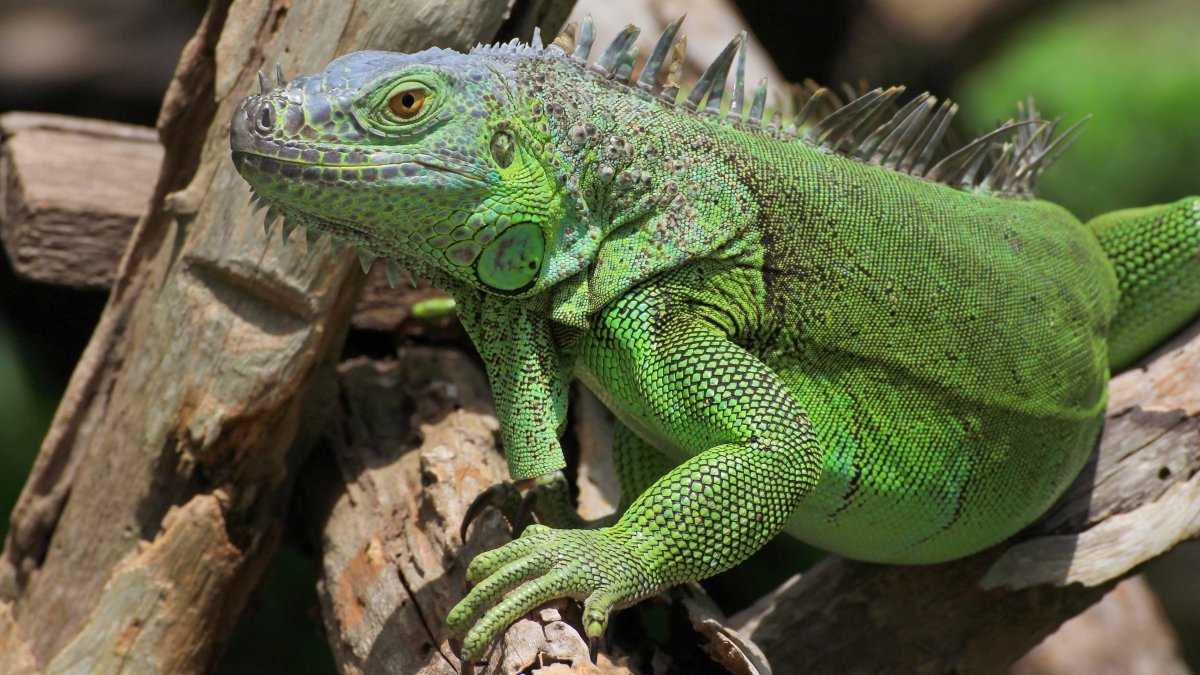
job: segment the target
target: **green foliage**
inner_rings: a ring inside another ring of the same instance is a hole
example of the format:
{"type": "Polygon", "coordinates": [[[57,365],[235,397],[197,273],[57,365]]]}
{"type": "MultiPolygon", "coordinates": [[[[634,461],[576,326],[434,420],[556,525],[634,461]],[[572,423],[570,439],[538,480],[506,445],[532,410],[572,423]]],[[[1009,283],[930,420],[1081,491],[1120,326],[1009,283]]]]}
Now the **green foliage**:
{"type": "Polygon", "coordinates": [[[1167,202],[1195,192],[1200,170],[1200,125],[1196,124],[1200,103],[1200,25],[1194,0],[1137,0],[1133,2],[1096,2],[1071,4],[1017,31],[1004,50],[969,76],[959,92],[965,129],[990,129],[996,118],[1014,114],[1014,103],[1033,93],[1044,116],[1062,115],[1067,125],[1089,113],[1094,115],[1081,139],[1041,180],[1039,196],[1063,205],[1083,219],[1117,208],[1167,202]]]}
{"type": "MultiPolygon", "coordinates": [[[[0,317],[0,513],[8,514],[16,500],[34,459],[41,437],[48,426],[53,407],[39,396],[30,373],[21,361],[12,335],[6,323],[0,317]]],[[[0,524],[0,538],[6,535],[9,522],[6,517],[0,524]]]]}

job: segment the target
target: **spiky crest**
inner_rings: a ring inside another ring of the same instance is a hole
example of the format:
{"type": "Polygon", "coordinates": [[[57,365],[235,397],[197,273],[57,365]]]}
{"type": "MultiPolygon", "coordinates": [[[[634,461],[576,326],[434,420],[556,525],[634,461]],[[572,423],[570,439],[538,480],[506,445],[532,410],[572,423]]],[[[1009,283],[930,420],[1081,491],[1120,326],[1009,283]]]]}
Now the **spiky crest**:
{"type": "MultiPolygon", "coordinates": [[[[869,164],[957,187],[997,194],[1031,197],[1038,177],[1078,139],[1090,114],[1056,135],[1061,119],[1046,121],[1038,115],[1032,97],[1018,104],[1018,117],[950,152],[941,149],[958,105],[923,92],[897,108],[894,104],[905,88],[871,89],[843,84],[844,97],[809,80],[798,86],[785,85],[800,110],[785,128],[782,109],[777,107],[768,114],[766,78],[757,83],[749,109],[745,108],[745,32],[737,34],[702,74],[685,99],[680,100],[679,79],[686,56],[686,36],[678,33],[686,14],[668,24],[636,78],[634,73],[639,48],[634,45],[640,29],[629,24],[616,36],[593,65],[587,61],[595,40],[595,27],[589,16],[579,25],[572,23],[549,45],[544,47],[539,29],[527,45],[515,39],[503,44],[477,45],[473,52],[534,57],[555,54],[585,71],[627,87],[634,95],[649,96],[715,122],[793,142],[800,142],[869,164]],[[733,90],[726,91],[726,81],[735,56],[737,60],[733,90]],[[719,113],[729,100],[726,115],[719,113]]],[[[314,219],[296,214],[282,214],[251,189],[251,204],[254,215],[266,208],[263,229],[268,236],[279,221],[285,245],[299,225],[309,227],[305,235],[309,256],[316,252],[320,236],[311,226],[314,219]]],[[[366,273],[377,256],[361,249],[357,257],[366,273]]],[[[388,260],[388,281],[394,286],[401,271],[395,261],[388,260]]],[[[261,92],[268,93],[273,89],[265,73],[257,72],[261,92]]],[[[331,254],[339,255],[345,244],[333,236],[329,237],[331,254]]],[[[275,65],[276,86],[287,85],[281,66],[275,65]]]]}
{"type": "Polygon", "coordinates": [[[535,55],[556,51],[582,69],[626,87],[635,95],[650,96],[715,122],[817,147],[858,161],[956,187],[995,194],[1032,197],[1038,176],[1079,137],[1085,118],[1055,136],[1060,120],[1046,121],[1039,116],[1031,99],[1018,106],[1018,117],[953,150],[942,150],[958,105],[925,92],[897,106],[905,87],[878,88],[861,93],[846,85],[846,103],[830,90],[806,82],[801,107],[789,125],[783,127],[781,110],[766,111],[767,80],[759,81],[748,110],[745,106],[745,31],[735,36],[696,81],[686,97],[680,101],[678,79],[686,53],[686,36],[678,35],[683,15],[666,26],[638,75],[634,74],[639,47],[634,45],[641,29],[629,24],[617,34],[594,62],[588,62],[595,39],[595,25],[589,16],[579,25],[572,23],[548,46],[542,49],[540,37],[528,46],[518,41],[477,47],[475,52],[535,55]],[[736,57],[737,62],[732,90],[725,85],[736,57]]]}

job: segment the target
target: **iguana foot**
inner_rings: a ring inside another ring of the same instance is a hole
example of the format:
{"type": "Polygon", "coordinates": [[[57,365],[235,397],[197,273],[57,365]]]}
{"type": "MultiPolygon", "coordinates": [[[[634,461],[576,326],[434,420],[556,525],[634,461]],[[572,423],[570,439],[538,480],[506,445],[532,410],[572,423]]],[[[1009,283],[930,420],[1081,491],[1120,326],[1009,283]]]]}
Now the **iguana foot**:
{"type": "Polygon", "coordinates": [[[464,542],[470,525],[486,507],[493,507],[499,510],[511,527],[514,537],[519,537],[527,525],[533,522],[564,529],[592,529],[608,525],[615,521],[617,514],[589,521],[578,515],[571,497],[568,481],[560,471],[530,481],[532,484],[522,497],[519,487],[512,483],[500,483],[492,486],[479,495],[468,508],[460,529],[460,537],[464,542]]]}
{"type": "Polygon", "coordinates": [[[481,658],[489,645],[512,623],[548,600],[561,597],[583,600],[583,622],[586,636],[593,645],[605,632],[610,612],[630,605],[654,593],[662,584],[642,561],[628,535],[609,528],[586,530],[560,530],[533,523],[521,537],[497,549],[478,555],[467,569],[467,581],[475,586],[449,613],[446,623],[452,635],[464,635],[462,654],[463,662],[474,662],[481,658]]]}

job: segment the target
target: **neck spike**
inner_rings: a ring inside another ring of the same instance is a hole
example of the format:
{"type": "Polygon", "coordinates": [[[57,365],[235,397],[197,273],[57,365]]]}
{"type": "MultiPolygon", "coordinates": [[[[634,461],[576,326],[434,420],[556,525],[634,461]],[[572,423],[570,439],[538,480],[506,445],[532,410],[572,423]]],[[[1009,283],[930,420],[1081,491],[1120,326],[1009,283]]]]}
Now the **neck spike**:
{"type": "Polygon", "coordinates": [[[754,97],[747,122],[752,125],[757,126],[761,125],[762,118],[765,108],[767,93],[767,78],[762,78],[759,82],[756,88],[754,97]]]}
{"type": "Polygon", "coordinates": [[[937,113],[913,144],[900,163],[900,170],[919,176],[924,175],[925,170],[941,143],[958,109],[957,105],[948,100],[944,100],[937,113]]]}
{"type": "Polygon", "coordinates": [[[745,91],[745,68],[747,48],[743,47],[738,53],[737,67],[735,71],[735,81],[731,103],[728,114],[729,120],[735,123],[741,123],[743,116],[743,107],[745,91]]]}
{"type": "Polygon", "coordinates": [[[724,89],[726,78],[735,53],[745,37],[745,31],[735,36],[702,74],[684,104],[689,110],[695,110],[708,98],[708,112],[719,108],[724,89]],[[716,99],[714,108],[713,101],[713,93],[716,99]]]}
{"type": "Polygon", "coordinates": [[[651,92],[656,91],[658,78],[667,57],[670,52],[680,27],[686,16],[686,13],[677,18],[668,25],[659,38],[652,52],[642,69],[637,81],[638,87],[651,92]]]}
{"type": "Polygon", "coordinates": [[[795,117],[793,124],[797,130],[803,127],[806,122],[816,108],[829,94],[829,90],[824,87],[819,87],[812,94],[795,117]]]}
{"type": "Polygon", "coordinates": [[[619,62],[612,79],[625,84],[629,84],[640,50],[640,46],[635,45],[625,53],[619,62]]]}
{"type": "Polygon", "coordinates": [[[640,33],[640,29],[630,23],[615,36],[592,67],[606,77],[611,77],[616,71],[620,63],[640,33]]]}
{"type": "Polygon", "coordinates": [[[578,36],[573,54],[573,57],[582,61],[587,61],[595,38],[595,29],[593,21],[590,15],[585,17],[579,31],[578,36]]]}

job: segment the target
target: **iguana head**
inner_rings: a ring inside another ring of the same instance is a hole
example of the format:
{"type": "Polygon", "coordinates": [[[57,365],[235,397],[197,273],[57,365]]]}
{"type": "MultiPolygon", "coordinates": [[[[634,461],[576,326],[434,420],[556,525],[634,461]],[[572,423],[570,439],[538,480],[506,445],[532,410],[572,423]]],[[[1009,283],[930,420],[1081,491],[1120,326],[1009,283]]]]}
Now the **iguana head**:
{"type": "Polygon", "coordinates": [[[564,214],[560,184],[545,158],[546,128],[538,126],[539,109],[514,89],[504,61],[433,48],[417,54],[358,52],[336,59],[321,73],[302,77],[242,100],[231,123],[231,144],[236,167],[262,200],[285,217],[285,233],[299,224],[359,248],[369,259],[379,255],[440,279],[448,278],[496,293],[512,295],[528,291],[538,280],[544,255],[564,214]]]}

